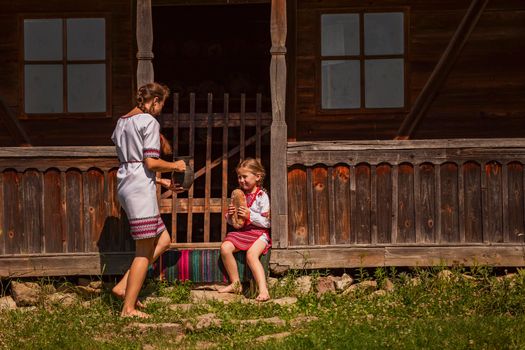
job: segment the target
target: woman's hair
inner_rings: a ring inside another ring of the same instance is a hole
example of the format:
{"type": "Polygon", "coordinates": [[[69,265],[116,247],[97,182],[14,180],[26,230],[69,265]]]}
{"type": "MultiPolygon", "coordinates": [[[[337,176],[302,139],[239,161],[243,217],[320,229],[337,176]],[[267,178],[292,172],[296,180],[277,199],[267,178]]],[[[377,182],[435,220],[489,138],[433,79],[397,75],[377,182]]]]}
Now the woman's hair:
{"type": "MultiPolygon", "coordinates": [[[[169,96],[170,92],[169,88],[165,85],[157,82],[152,82],[144,85],[139,88],[137,93],[136,100],[136,106],[143,112],[152,114],[150,110],[146,110],[144,105],[149,102],[156,98],[160,101],[165,101],[169,96]]],[[[172,148],[169,142],[165,136],[161,132],[160,136],[161,152],[164,155],[168,155],[172,154],[172,148]]]]}
{"type": "Polygon", "coordinates": [[[155,82],[149,83],[144,85],[139,88],[137,93],[136,100],[136,105],[139,109],[145,113],[150,113],[150,111],[146,110],[144,105],[149,102],[156,98],[160,101],[165,101],[169,97],[170,91],[166,85],[155,82]]]}
{"type": "Polygon", "coordinates": [[[266,172],[259,160],[252,158],[247,158],[240,162],[236,168],[236,172],[237,171],[241,168],[245,168],[249,170],[251,172],[256,175],[258,175],[262,178],[258,181],[257,185],[261,186],[263,182],[266,175],[266,172]]]}

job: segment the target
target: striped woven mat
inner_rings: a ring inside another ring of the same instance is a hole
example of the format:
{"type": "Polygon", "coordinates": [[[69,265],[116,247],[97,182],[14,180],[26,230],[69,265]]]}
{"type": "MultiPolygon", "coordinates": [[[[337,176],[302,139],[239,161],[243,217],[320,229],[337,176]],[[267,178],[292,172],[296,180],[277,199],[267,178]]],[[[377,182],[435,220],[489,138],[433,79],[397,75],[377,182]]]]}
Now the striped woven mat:
{"type": "MultiPolygon", "coordinates": [[[[155,278],[159,278],[163,280],[172,281],[178,280],[183,281],[190,280],[197,283],[210,283],[227,282],[228,278],[221,259],[219,249],[200,249],[198,250],[168,250],[150,267],[149,276],[155,278]]],[[[246,253],[242,251],[234,254],[238,266],[241,282],[248,281],[253,279],[251,272],[246,263],[246,253]]],[[[267,275],[271,251],[260,258],[267,275]]]]}

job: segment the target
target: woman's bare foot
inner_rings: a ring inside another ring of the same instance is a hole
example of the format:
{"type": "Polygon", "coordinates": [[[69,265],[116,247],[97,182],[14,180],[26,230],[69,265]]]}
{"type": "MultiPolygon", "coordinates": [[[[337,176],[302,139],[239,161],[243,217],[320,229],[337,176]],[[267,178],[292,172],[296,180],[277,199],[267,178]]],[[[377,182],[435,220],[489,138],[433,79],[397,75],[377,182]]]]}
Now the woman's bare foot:
{"type": "Polygon", "coordinates": [[[260,293],[255,299],[256,301],[261,302],[265,302],[269,300],[270,300],[270,296],[267,292],[265,293],[260,293]]]}
{"type": "Polygon", "coordinates": [[[143,312],[135,309],[136,310],[126,311],[125,313],[124,309],[121,313],[121,317],[126,318],[131,317],[135,317],[145,319],[147,319],[151,317],[150,315],[143,312]]]}
{"type": "Polygon", "coordinates": [[[239,281],[236,281],[225,287],[218,290],[219,293],[229,293],[240,294],[242,293],[242,289],[241,285],[239,281]]]}
{"type": "MultiPolygon", "coordinates": [[[[119,289],[115,287],[112,290],[112,294],[119,299],[124,300],[125,294],[125,290],[119,289]]],[[[144,305],[137,299],[135,306],[139,308],[144,308],[144,305]]]]}

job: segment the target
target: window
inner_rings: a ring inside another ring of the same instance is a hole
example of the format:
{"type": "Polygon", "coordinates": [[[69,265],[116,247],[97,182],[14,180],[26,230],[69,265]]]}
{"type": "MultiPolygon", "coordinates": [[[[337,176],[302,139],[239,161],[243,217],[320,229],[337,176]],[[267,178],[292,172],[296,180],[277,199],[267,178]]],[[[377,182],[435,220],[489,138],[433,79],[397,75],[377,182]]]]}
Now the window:
{"type": "Polygon", "coordinates": [[[357,109],[363,111],[367,109],[395,108],[402,109],[405,105],[405,24],[403,12],[393,12],[373,13],[360,12],[354,13],[321,14],[321,60],[320,64],[321,76],[320,88],[321,92],[321,108],[326,110],[347,109],[357,109]]]}
{"type": "Polygon", "coordinates": [[[23,108],[26,115],[37,114],[41,115],[72,114],[78,113],[101,114],[105,115],[108,110],[108,66],[106,35],[106,19],[102,17],[92,18],[23,18],[23,108]]]}

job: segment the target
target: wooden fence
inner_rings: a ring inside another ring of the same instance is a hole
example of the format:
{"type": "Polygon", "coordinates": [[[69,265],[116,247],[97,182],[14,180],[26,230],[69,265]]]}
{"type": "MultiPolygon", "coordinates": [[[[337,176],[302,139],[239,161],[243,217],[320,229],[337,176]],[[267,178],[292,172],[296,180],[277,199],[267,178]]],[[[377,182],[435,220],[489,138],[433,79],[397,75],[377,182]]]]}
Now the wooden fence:
{"type": "Polygon", "coordinates": [[[358,245],[413,245],[512,244],[523,243],[525,228],[524,218],[525,198],[524,192],[525,140],[453,140],[290,143],[288,147],[288,180],[289,246],[358,245]]]}
{"type": "Polygon", "coordinates": [[[257,94],[253,100],[254,111],[247,111],[247,99],[245,94],[241,94],[238,106],[230,106],[230,95],[226,93],[220,101],[222,112],[214,112],[214,100],[212,94],[207,95],[206,113],[196,113],[195,93],[189,94],[189,113],[180,113],[179,94],[173,94],[173,113],[163,115],[161,121],[163,132],[172,136],[173,152],[173,159],[182,156],[189,156],[195,172],[195,182],[188,192],[178,195],[166,190],[160,196],[161,212],[166,221],[171,221],[171,227],[173,247],[217,246],[225,236],[227,231],[227,224],[225,219],[230,191],[237,187],[235,168],[239,160],[248,157],[254,157],[262,161],[269,174],[269,138],[271,115],[262,111],[262,94],[257,94]],[[240,112],[230,112],[230,107],[233,107],[240,112]]]}

